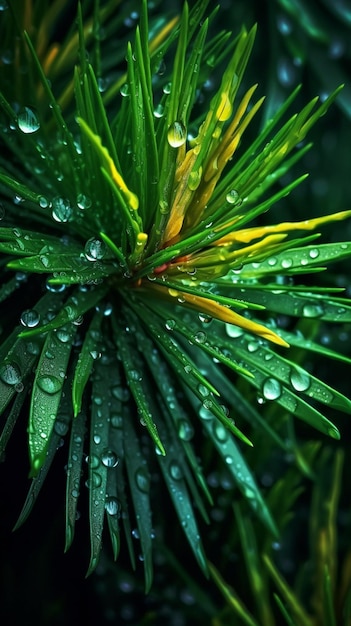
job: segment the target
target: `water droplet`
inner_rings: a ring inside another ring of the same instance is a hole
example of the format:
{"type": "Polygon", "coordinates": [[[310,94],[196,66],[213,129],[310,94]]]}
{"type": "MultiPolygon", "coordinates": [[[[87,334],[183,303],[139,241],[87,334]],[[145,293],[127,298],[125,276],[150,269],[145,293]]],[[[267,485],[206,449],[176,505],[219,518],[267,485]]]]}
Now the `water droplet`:
{"type": "Polygon", "coordinates": [[[240,199],[240,197],[238,191],[234,189],[231,189],[226,195],[226,201],[230,204],[232,205],[237,203],[240,199]]]}
{"type": "Polygon", "coordinates": [[[281,385],[279,381],[273,378],[270,377],[265,380],[263,384],[262,391],[263,395],[266,400],[274,400],[278,399],[281,395],[282,389],[281,390],[281,385]]]}
{"type": "Polygon", "coordinates": [[[171,90],[171,82],[169,82],[164,85],[163,90],[164,94],[170,94],[171,90]]]}
{"type": "Polygon", "coordinates": [[[309,257],[313,259],[317,258],[319,256],[319,252],[318,248],[314,248],[309,251],[309,257]]]}
{"type": "Polygon", "coordinates": [[[44,375],[46,376],[41,376],[37,379],[37,383],[40,389],[46,393],[50,395],[54,395],[60,391],[62,387],[62,380],[55,376],[51,375],[44,375]]]}
{"type": "Polygon", "coordinates": [[[202,175],[202,168],[201,166],[198,170],[194,170],[190,172],[187,184],[190,190],[195,191],[198,187],[201,181],[202,175]]]}
{"type": "Polygon", "coordinates": [[[293,260],[290,258],[286,258],[282,260],[281,264],[284,269],[286,269],[290,268],[293,264],[293,260]]]}
{"type": "Polygon", "coordinates": [[[215,421],[213,425],[213,429],[215,437],[216,437],[219,442],[223,443],[228,440],[229,436],[228,430],[224,427],[224,425],[217,421],[215,421]]]}
{"type": "Polygon", "coordinates": [[[118,429],[122,428],[123,424],[123,419],[122,415],[117,414],[113,414],[110,419],[111,425],[114,428],[118,428],[118,429]]]}
{"type": "Polygon", "coordinates": [[[243,335],[243,330],[241,327],[226,323],[225,328],[226,326],[226,332],[228,336],[233,338],[237,338],[243,335]]]}
{"type": "Polygon", "coordinates": [[[123,386],[115,385],[111,390],[112,395],[117,399],[124,403],[128,401],[130,396],[130,392],[129,391],[126,387],[121,387],[123,386]]]}
{"type": "Polygon", "coordinates": [[[79,208],[82,210],[84,210],[88,208],[92,205],[92,203],[91,199],[84,194],[82,193],[81,193],[77,195],[77,199],[76,200],[78,208],[79,208]]]}
{"type": "Polygon", "coordinates": [[[201,313],[198,314],[198,316],[201,323],[206,324],[206,325],[211,323],[213,320],[213,318],[208,315],[201,313]]]}
{"type": "Polygon", "coordinates": [[[136,382],[140,382],[142,379],[142,377],[140,373],[136,370],[132,370],[129,372],[131,380],[136,382]]]}
{"type": "Polygon", "coordinates": [[[331,42],[329,49],[329,54],[330,58],[334,59],[338,59],[342,57],[345,53],[346,49],[345,43],[341,40],[335,40],[331,42]]]}
{"type": "Polygon", "coordinates": [[[319,304],[315,304],[311,303],[312,304],[307,304],[303,306],[303,310],[302,312],[304,317],[312,318],[316,318],[322,316],[324,312],[323,306],[319,304]]]}
{"type": "Polygon", "coordinates": [[[13,362],[8,362],[2,364],[0,368],[0,379],[5,383],[9,385],[18,385],[21,381],[21,373],[19,368],[17,364],[13,362]]]}
{"type": "Polygon", "coordinates": [[[189,441],[193,438],[194,432],[194,430],[191,424],[187,421],[183,419],[179,421],[178,426],[178,434],[180,438],[184,441],[189,441]]]}
{"type": "Polygon", "coordinates": [[[168,319],[165,324],[165,328],[170,331],[174,330],[176,323],[174,319],[168,319]]]}
{"type": "Polygon", "coordinates": [[[104,242],[94,237],[92,237],[86,242],[84,250],[86,259],[90,261],[95,261],[99,260],[103,258],[106,252],[106,246],[104,242]]]}
{"type": "Polygon", "coordinates": [[[17,121],[18,126],[21,131],[26,134],[30,134],[36,132],[40,127],[40,123],[38,119],[37,115],[33,108],[29,107],[24,107],[24,109],[18,114],[17,121]]]}
{"type": "Polygon", "coordinates": [[[160,118],[163,116],[164,112],[164,107],[160,102],[155,108],[153,113],[156,118],[160,118]]]}
{"type": "Polygon", "coordinates": [[[68,431],[69,427],[69,424],[65,421],[61,419],[56,419],[54,425],[54,430],[58,435],[62,437],[66,435],[68,431]]]}
{"type": "Polygon", "coordinates": [[[225,462],[229,465],[233,464],[233,457],[231,455],[227,455],[225,458],[225,462]]]}
{"type": "Polygon", "coordinates": [[[91,469],[97,469],[100,465],[100,461],[98,456],[96,455],[89,455],[85,459],[91,469]]]}
{"type": "Polygon", "coordinates": [[[111,496],[106,498],[105,507],[106,512],[111,516],[115,516],[119,514],[120,509],[120,505],[118,499],[114,497],[111,496]]]}
{"type": "Polygon", "coordinates": [[[102,483],[102,479],[101,475],[97,472],[92,472],[91,477],[87,482],[87,486],[90,488],[96,488],[100,487],[102,483]]]}
{"type": "Polygon", "coordinates": [[[277,19],[277,27],[280,33],[285,36],[289,35],[292,31],[292,24],[290,20],[287,16],[282,14],[278,14],[277,19]]]}
{"type": "Polygon", "coordinates": [[[201,344],[205,343],[207,337],[205,332],[201,331],[198,331],[193,337],[193,338],[196,343],[201,344]]]}
{"type": "Polygon", "coordinates": [[[295,68],[290,59],[284,57],[284,58],[279,59],[277,69],[277,73],[278,79],[282,86],[289,87],[293,85],[296,79],[296,72],[295,68]]]}
{"type": "Polygon", "coordinates": [[[34,309],[28,309],[24,311],[23,312],[20,319],[21,324],[26,327],[31,328],[35,327],[39,324],[40,318],[40,314],[34,309]]]}
{"type": "Polygon", "coordinates": [[[198,387],[198,391],[202,397],[208,397],[210,393],[208,388],[204,385],[203,384],[199,384],[198,387]]]}
{"type": "Polygon", "coordinates": [[[112,450],[111,449],[107,449],[102,453],[101,458],[102,464],[106,467],[116,467],[118,464],[119,460],[116,453],[112,450]]]}
{"type": "Polygon", "coordinates": [[[135,475],[135,479],[137,486],[139,490],[145,493],[149,493],[150,484],[150,480],[149,475],[145,467],[141,467],[136,471],[135,475]]]}
{"type": "Polygon", "coordinates": [[[181,146],[185,143],[186,139],[186,129],[184,125],[181,121],[174,121],[170,126],[168,130],[167,136],[168,142],[172,147],[177,148],[181,146]]]}
{"type": "Polygon", "coordinates": [[[55,197],[52,202],[52,216],[56,222],[65,223],[69,221],[72,217],[72,209],[69,200],[65,199],[61,197],[55,197]]]}
{"type": "Polygon", "coordinates": [[[199,410],[199,415],[201,419],[206,420],[212,420],[214,416],[213,415],[209,407],[205,406],[205,401],[199,410]]]}
{"type": "Polygon", "coordinates": [[[62,343],[67,343],[70,339],[70,335],[68,331],[64,328],[61,328],[56,330],[56,336],[58,340],[62,343]]]}
{"type": "Polygon", "coordinates": [[[290,381],[293,388],[297,391],[305,391],[309,388],[310,384],[310,377],[306,371],[295,368],[291,372],[290,377],[290,381]]]}
{"type": "Polygon", "coordinates": [[[258,341],[250,341],[249,343],[248,341],[247,348],[248,352],[253,353],[251,352],[255,352],[258,350],[259,346],[260,345],[258,341]]]}
{"type": "Polygon", "coordinates": [[[124,97],[130,96],[129,95],[129,86],[126,82],[121,88],[120,90],[120,94],[124,97]]]}
{"type": "Polygon", "coordinates": [[[166,70],[166,64],[163,58],[161,58],[160,62],[157,69],[156,68],[156,72],[159,76],[163,76],[165,74],[166,70]]]}
{"type": "Polygon", "coordinates": [[[39,200],[39,204],[41,207],[42,208],[47,208],[49,205],[49,201],[44,196],[40,196],[39,200]]]}
{"type": "Polygon", "coordinates": [[[183,474],[180,466],[176,461],[172,461],[169,466],[169,472],[171,476],[174,480],[180,480],[183,476],[183,474]]]}

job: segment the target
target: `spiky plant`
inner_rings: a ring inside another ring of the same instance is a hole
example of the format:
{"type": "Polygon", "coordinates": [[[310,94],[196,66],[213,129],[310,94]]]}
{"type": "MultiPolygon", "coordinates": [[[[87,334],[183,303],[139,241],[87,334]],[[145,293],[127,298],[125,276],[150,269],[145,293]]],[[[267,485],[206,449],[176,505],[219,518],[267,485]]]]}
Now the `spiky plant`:
{"type": "Polygon", "coordinates": [[[129,42],[115,50],[116,33],[123,25],[124,13],[117,0],[94,3],[94,11],[85,15],[80,6],[67,35],[54,31],[55,20],[69,8],[65,1],[28,3],[24,12],[18,2],[9,2],[3,17],[1,40],[10,62],[1,64],[1,182],[3,221],[1,229],[3,325],[1,351],[0,394],[4,425],[0,441],[1,456],[17,420],[24,422],[29,402],[28,438],[31,486],[17,526],[27,519],[62,440],[67,439],[66,549],[72,544],[80,489],[88,486],[91,554],[88,572],[98,563],[105,518],[117,559],[123,529],[132,564],[136,563],[130,529],[137,525],[147,591],[152,583],[152,527],[155,519],[162,524],[152,479],[158,466],[193,554],[206,574],[208,565],[199,534],[195,508],[205,520],[212,500],[198,451],[204,438],[225,466],[243,499],[273,538],[277,527],[246,459],[246,449],[264,437],[295,454],[290,415],[334,438],[340,437],[337,428],[319,409],[317,403],[350,413],[351,401],[300,367],[301,356],[306,350],[342,360],[342,356],[296,331],[296,320],[346,322],[351,320],[351,304],[333,287],[312,286],[311,275],[329,263],[350,257],[350,242],[320,244],[310,231],[351,215],[350,210],[301,221],[263,225],[262,216],[278,202],[284,212],[284,198],[306,177],[292,178],[286,174],[312,146],[304,141],[308,131],[336,98],[339,88],[319,105],[316,97],[299,112],[289,116],[297,88],[249,142],[244,135],[264,100],[253,98],[257,86],[247,87],[244,75],[254,41],[255,28],[241,30],[235,38],[226,32],[207,36],[217,10],[205,17],[208,1],[198,0],[191,9],[184,3],[181,17],[162,24],[157,19],[149,30],[147,1],[140,2],[140,19],[129,42]],[[267,421],[250,401],[251,388],[260,404],[274,402],[280,409],[267,421]],[[280,315],[289,316],[289,325],[279,326],[280,315]],[[214,77],[215,92],[208,94],[210,77],[214,77]],[[216,82],[215,69],[224,73],[216,82]]]}

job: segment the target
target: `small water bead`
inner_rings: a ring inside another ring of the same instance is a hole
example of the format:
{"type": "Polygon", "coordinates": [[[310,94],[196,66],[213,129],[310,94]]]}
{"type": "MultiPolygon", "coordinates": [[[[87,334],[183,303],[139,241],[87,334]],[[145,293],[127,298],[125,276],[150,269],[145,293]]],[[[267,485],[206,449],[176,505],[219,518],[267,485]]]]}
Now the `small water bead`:
{"type": "Polygon", "coordinates": [[[225,326],[227,335],[230,337],[235,338],[237,338],[243,335],[244,330],[240,327],[232,324],[226,323],[225,326]]]}
{"type": "Polygon", "coordinates": [[[168,319],[165,324],[165,328],[169,331],[173,331],[176,326],[176,323],[174,319],[168,319]]]}
{"type": "Polygon", "coordinates": [[[193,438],[194,434],[194,429],[192,425],[187,421],[183,419],[179,421],[178,426],[178,432],[179,438],[183,440],[184,441],[189,441],[193,438]]]}
{"type": "Polygon", "coordinates": [[[175,480],[181,480],[183,476],[183,474],[182,470],[180,466],[177,461],[172,461],[169,466],[169,472],[171,477],[175,480]]]}
{"type": "Polygon", "coordinates": [[[22,378],[20,370],[18,365],[14,362],[8,362],[2,364],[0,368],[0,379],[5,383],[12,386],[16,385],[20,383],[22,378]]]}
{"type": "Polygon", "coordinates": [[[163,90],[164,94],[168,95],[169,93],[170,95],[171,89],[171,82],[169,82],[164,85],[163,90]]]}
{"type": "Polygon", "coordinates": [[[136,370],[132,370],[129,372],[130,378],[131,380],[136,382],[140,382],[142,379],[142,377],[140,373],[136,370]]]}
{"type": "Polygon", "coordinates": [[[277,19],[277,26],[278,30],[282,35],[286,36],[290,34],[292,32],[293,28],[292,23],[289,18],[285,15],[281,14],[278,14],[277,19]]]}
{"type": "Polygon", "coordinates": [[[128,388],[120,386],[121,385],[115,385],[111,390],[112,396],[124,403],[128,401],[130,397],[130,393],[128,389],[128,388]]]}
{"type": "Polygon", "coordinates": [[[199,384],[198,387],[198,391],[202,397],[208,397],[210,393],[209,389],[204,385],[203,384],[199,384]]]}
{"type": "MultiPolygon", "coordinates": [[[[99,77],[97,83],[98,81],[98,88],[100,93],[101,93],[105,92],[108,86],[109,82],[106,78],[102,77],[99,77]]],[[[100,39],[104,38],[100,36],[100,39]]]]}
{"type": "Polygon", "coordinates": [[[196,343],[201,344],[205,343],[205,342],[207,338],[206,333],[202,331],[198,331],[193,337],[193,338],[196,343]]]}
{"type": "Polygon", "coordinates": [[[124,97],[128,97],[129,95],[129,86],[126,82],[121,88],[120,90],[120,94],[124,97]]]}
{"type": "Polygon", "coordinates": [[[278,60],[277,71],[277,75],[279,81],[283,87],[291,87],[294,83],[296,79],[296,70],[290,59],[286,58],[282,58],[278,60]]]}
{"type": "Polygon", "coordinates": [[[101,458],[102,464],[106,467],[113,468],[117,466],[119,461],[117,454],[111,449],[107,449],[102,453],[101,458]]]}
{"type": "Polygon", "coordinates": [[[85,256],[87,260],[91,261],[95,261],[99,260],[103,258],[106,252],[106,246],[104,242],[92,236],[86,243],[84,249],[85,256]]]}
{"type": "Polygon", "coordinates": [[[313,259],[317,258],[319,256],[319,252],[318,248],[314,248],[309,251],[309,257],[313,259]]]}
{"type": "Polygon", "coordinates": [[[216,437],[219,442],[223,443],[228,440],[229,436],[228,430],[224,427],[224,425],[217,421],[215,421],[213,425],[213,429],[215,437],[216,437]]]}
{"type": "Polygon", "coordinates": [[[252,353],[257,351],[260,345],[258,341],[250,341],[249,343],[248,341],[247,348],[248,352],[252,353]]]}
{"type": "Polygon", "coordinates": [[[231,189],[226,195],[226,201],[230,204],[232,205],[237,204],[240,199],[240,197],[238,191],[234,189],[231,189]]]}
{"type": "Polygon", "coordinates": [[[90,466],[88,467],[92,469],[97,469],[100,465],[100,460],[98,456],[96,455],[90,455],[85,458],[86,463],[90,466]]]}
{"type": "Polygon", "coordinates": [[[303,306],[303,308],[302,313],[304,317],[313,318],[321,317],[323,315],[324,311],[323,306],[319,304],[315,304],[311,303],[312,304],[307,304],[303,306]]]}
{"type": "Polygon", "coordinates": [[[213,318],[208,315],[201,313],[198,314],[198,315],[200,322],[201,322],[206,325],[210,324],[213,320],[213,318]]]}
{"type": "Polygon", "coordinates": [[[79,209],[83,210],[87,209],[91,207],[92,203],[91,199],[89,197],[82,193],[81,193],[77,195],[77,200],[76,198],[77,205],[79,209]]]}
{"type": "Polygon", "coordinates": [[[26,134],[30,134],[38,131],[40,127],[40,123],[38,119],[37,115],[33,108],[29,107],[24,107],[24,109],[18,114],[17,119],[17,123],[19,128],[22,132],[26,134]]]}
{"type": "Polygon", "coordinates": [[[187,184],[189,189],[192,191],[194,191],[198,188],[202,178],[202,168],[201,166],[198,170],[194,170],[190,172],[187,184]]]}
{"type": "Polygon", "coordinates": [[[40,389],[49,395],[53,395],[59,392],[62,388],[62,380],[55,376],[51,375],[44,375],[46,376],[41,376],[37,379],[37,383],[40,389]]]}
{"type": "Polygon", "coordinates": [[[61,197],[55,197],[52,202],[52,216],[54,220],[61,223],[65,223],[69,221],[72,217],[72,208],[70,204],[69,200],[65,199],[61,197]]]}
{"type": "Polygon", "coordinates": [[[280,382],[276,379],[269,377],[264,382],[262,387],[262,391],[263,395],[266,400],[276,400],[281,396],[282,390],[280,382]]]}
{"type": "Polygon", "coordinates": [[[212,401],[210,400],[205,400],[199,410],[199,415],[201,419],[206,420],[212,420],[214,416],[213,415],[212,411],[210,410],[212,406],[212,401]]]}
{"type": "Polygon", "coordinates": [[[155,108],[153,112],[154,116],[155,117],[159,119],[160,118],[164,115],[164,107],[160,102],[155,108]]]}
{"type": "Polygon", "coordinates": [[[282,260],[281,264],[284,269],[289,269],[293,264],[293,260],[291,258],[287,258],[282,260]]]}
{"type": "Polygon", "coordinates": [[[39,324],[40,318],[40,314],[34,309],[28,309],[24,311],[23,312],[21,316],[20,321],[22,325],[28,328],[32,328],[37,326],[39,324]]]}
{"type": "Polygon", "coordinates": [[[136,484],[140,491],[147,493],[149,492],[150,484],[150,478],[146,468],[142,467],[141,467],[136,471],[135,476],[135,480],[136,484]]]}
{"type": "Polygon", "coordinates": [[[335,40],[331,42],[329,49],[329,55],[331,59],[338,59],[342,57],[345,53],[346,49],[346,47],[345,43],[341,40],[335,40]]]}
{"type": "Polygon", "coordinates": [[[69,423],[61,419],[56,419],[54,425],[54,430],[56,434],[62,437],[66,435],[69,429],[69,423]]]}
{"type": "Polygon", "coordinates": [[[61,328],[56,330],[56,336],[58,340],[62,343],[68,343],[71,337],[69,332],[63,327],[61,328]]]}
{"type": "Polygon", "coordinates": [[[41,208],[47,208],[49,205],[49,201],[44,196],[40,196],[39,200],[39,204],[41,208]]]}
{"type": "Polygon", "coordinates": [[[96,488],[100,487],[102,483],[102,479],[101,475],[97,472],[92,472],[91,477],[86,481],[86,485],[89,489],[96,488]]]}
{"type": "Polygon", "coordinates": [[[112,414],[110,420],[111,425],[112,427],[117,429],[121,429],[123,425],[123,419],[122,415],[118,414],[112,414]]]}
{"type": "Polygon", "coordinates": [[[116,516],[119,514],[120,510],[120,504],[117,498],[110,496],[106,498],[105,507],[105,509],[108,514],[112,516],[116,516]]]}
{"type": "Polygon", "coordinates": [[[267,262],[270,267],[274,267],[277,263],[277,258],[273,257],[269,258],[267,262]]]}
{"type": "Polygon", "coordinates": [[[310,377],[308,373],[300,369],[294,368],[291,373],[290,377],[290,381],[293,388],[298,391],[302,392],[307,391],[310,386],[311,382],[310,377]]]}
{"type": "Polygon", "coordinates": [[[185,143],[187,134],[186,129],[184,125],[181,121],[174,121],[170,126],[167,133],[167,137],[169,145],[174,148],[177,148],[181,146],[185,143]]]}

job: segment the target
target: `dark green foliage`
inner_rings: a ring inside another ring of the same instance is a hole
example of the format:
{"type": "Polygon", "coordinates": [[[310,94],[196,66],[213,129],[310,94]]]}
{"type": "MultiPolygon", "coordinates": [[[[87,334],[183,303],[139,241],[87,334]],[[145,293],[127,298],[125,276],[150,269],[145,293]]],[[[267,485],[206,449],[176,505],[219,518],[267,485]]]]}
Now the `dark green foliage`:
{"type": "MultiPolygon", "coordinates": [[[[109,0],[72,6],[64,0],[27,2],[9,1],[0,10],[0,161],[1,223],[0,456],[5,484],[12,483],[11,462],[16,436],[20,439],[21,465],[32,481],[15,529],[39,516],[45,529],[54,523],[49,510],[42,517],[40,501],[55,491],[60,463],[66,473],[65,550],[81,544],[80,575],[86,567],[104,607],[103,618],[140,624],[191,624],[274,626],[283,623],[303,626],[349,624],[349,542],[339,532],[348,498],[343,489],[344,433],[351,408],[345,376],[351,357],[342,342],[351,319],[348,270],[351,248],[347,235],[350,208],[337,191],[329,205],[304,172],[317,153],[305,139],[326,132],[337,111],[349,135],[350,96],[347,73],[349,14],[336,3],[270,2],[263,16],[260,3],[218,8],[203,0],[171,8],[156,3],[109,0]],[[133,588],[131,606],[141,606],[144,591],[149,592],[142,611],[118,609],[109,590],[133,588]],[[307,78],[302,88],[295,85],[303,67],[307,78]],[[329,361],[342,376],[323,369],[329,361]],[[83,540],[90,537],[90,561],[83,540]],[[233,36],[227,29],[227,16],[232,18],[233,36]],[[80,513],[86,529],[77,532],[80,513]],[[311,76],[315,93],[306,93],[311,76]],[[267,90],[266,100],[254,93],[267,90]],[[111,563],[107,543],[117,564],[111,563]]],[[[340,182],[344,158],[335,147],[330,164],[330,191],[340,182]]],[[[61,623],[52,606],[40,623],[61,623]]]]}

